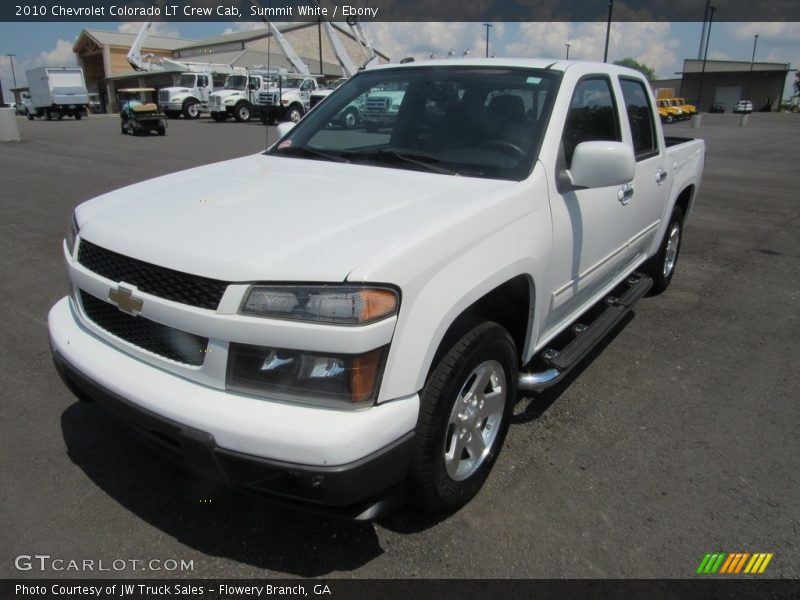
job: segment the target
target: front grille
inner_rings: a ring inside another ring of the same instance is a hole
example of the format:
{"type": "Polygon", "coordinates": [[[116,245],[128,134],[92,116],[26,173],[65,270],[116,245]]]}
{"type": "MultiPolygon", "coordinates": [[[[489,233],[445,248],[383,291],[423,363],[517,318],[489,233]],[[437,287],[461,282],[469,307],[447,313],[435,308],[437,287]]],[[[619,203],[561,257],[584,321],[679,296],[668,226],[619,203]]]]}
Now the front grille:
{"type": "Polygon", "coordinates": [[[135,286],[141,291],[165,299],[201,308],[216,310],[228,284],[222,281],[184,273],[155,265],[119,254],[95,245],[85,240],[81,240],[78,253],[78,262],[88,269],[106,278],[116,282],[124,282],[135,286]]]}
{"type": "Polygon", "coordinates": [[[169,102],[170,98],[170,92],[167,90],[159,90],[158,95],[158,101],[164,103],[169,102]]]}
{"type": "Polygon", "coordinates": [[[261,92],[258,97],[259,104],[267,106],[273,106],[277,104],[278,98],[278,93],[274,92],[261,92]]]}
{"type": "Polygon", "coordinates": [[[366,108],[365,106],[367,112],[376,112],[383,113],[387,111],[390,103],[390,99],[388,98],[379,97],[369,98],[369,96],[366,100],[366,108]]]}
{"type": "Polygon", "coordinates": [[[81,289],[80,296],[85,315],[99,327],[119,338],[150,352],[181,363],[196,366],[203,364],[209,339],[152,321],[141,316],[132,316],[122,312],[114,305],[98,299],[81,289]]]}

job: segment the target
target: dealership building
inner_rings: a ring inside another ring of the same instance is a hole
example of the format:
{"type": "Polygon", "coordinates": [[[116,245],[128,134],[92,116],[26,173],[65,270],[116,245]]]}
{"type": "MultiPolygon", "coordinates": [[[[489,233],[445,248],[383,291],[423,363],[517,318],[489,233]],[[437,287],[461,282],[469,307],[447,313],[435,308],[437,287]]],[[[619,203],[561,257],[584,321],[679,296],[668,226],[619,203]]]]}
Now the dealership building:
{"type": "MultiPolygon", "coordinates": [[[[181,72],[180,68],[167,65],[154,71],[134,71],[127,61],[127,54],[135,40],[137,34],[91,29],[83,29],[72,46],[79,64],[84,69],[88,92],[98,94],[102,106],[114,110],[117,90],[128,87],[152,87],[159,88],[173,86],[181,72]]],[[[163,57],[179,61],[250,68],[263,67],[293,69],[270,32],[264,27],[253,30],[220,35],[203,40],[184,39],[150,35],[146,39],[141,51],[142,58],[153,60],[163,57]]],[[[316,22],[304,23],[280,23],[278,28],[312,73],[331,79],[342,76],[342,70],[326,37],[316,22]]],[[[333,23],[337,35],[353,61],[358,65],[366,60],[364,51],[347,27],[333,23]]],[[[388,57],[376,50],[380,62],[388,62],[388,57]]]]}

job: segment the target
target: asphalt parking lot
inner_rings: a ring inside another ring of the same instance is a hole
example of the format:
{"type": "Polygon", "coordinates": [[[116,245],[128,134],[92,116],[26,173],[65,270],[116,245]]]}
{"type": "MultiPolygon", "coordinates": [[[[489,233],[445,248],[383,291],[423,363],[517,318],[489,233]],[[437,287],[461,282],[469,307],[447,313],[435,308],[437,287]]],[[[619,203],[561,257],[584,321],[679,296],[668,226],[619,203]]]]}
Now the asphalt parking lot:
{"type": "Polygon", "coordinates": [[[0,144],[2,310],[0,456],[0,577],[276,577],[563,578],[691,578],[706,551],[775,553],[765,577],[800,577],[800,351],[800,200],[798,196],[800,115],[755,113],[745,129],[736,115],[704,115],[701,130],[684,123],[668,126],[668,133],[706,138],[708,152],[704,182],[686,230],[678,271],[667,293],[638,303],[633,318],[560,387],[518,403],[506,446],[485,488],[468,507],[442,521],[431,520],[406,510],[375,523],[348,523],[280,509],[263,500],[207,484],[159,457],[97,406],[78,402],[60,382],[51,363],[46,330],[46,312],[67,290],[60,248],[72,210],[80,201],[131,183],[184,168],[257,152],[264,147],[267,129],[258,124],[171,121],[166,138],[121,136],[116,116],[94,116],[81,121],[19,121],[23,142],[0,144]],[[17,555],[39,553],[67,559],[193,561],[192,571],[20,572],[13,565],[17,555]]]}

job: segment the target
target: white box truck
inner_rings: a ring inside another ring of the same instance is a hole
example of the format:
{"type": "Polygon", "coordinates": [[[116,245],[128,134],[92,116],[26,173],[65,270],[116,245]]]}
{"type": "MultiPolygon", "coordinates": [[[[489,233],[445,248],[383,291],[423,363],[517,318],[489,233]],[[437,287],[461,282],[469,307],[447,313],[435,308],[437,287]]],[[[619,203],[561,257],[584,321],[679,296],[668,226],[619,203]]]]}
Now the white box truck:
{"type": "Polygon", "coordinates": [[[26,72],[30,95],[30,102],[26,104],[26,115],[30,121],[39,116],[51,121],[54,117],[60,119],[66,116],[72,116],[78,120],[88,114],[87,110],[89,99],[82,67],[41,67],[26,72]]]}

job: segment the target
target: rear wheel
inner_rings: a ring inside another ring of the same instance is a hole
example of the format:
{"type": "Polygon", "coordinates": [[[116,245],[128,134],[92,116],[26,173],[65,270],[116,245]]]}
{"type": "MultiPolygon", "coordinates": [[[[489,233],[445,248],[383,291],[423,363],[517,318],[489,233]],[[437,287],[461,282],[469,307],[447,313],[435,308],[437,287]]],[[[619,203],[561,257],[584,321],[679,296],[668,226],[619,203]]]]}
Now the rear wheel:
{"type": "Polygon", "coordinates": [[[416,432],[416,445],[407,483],[409,499],[416,506],[430,512],[438,513],[452,511],[464,505],[476,495],[486,481],[504,441],[517,389],[517,361],[515,345],[509,333],[501,326],[492,322],[484,322],[476,325],[456,340],[435,367],[423,389],[416,432]]]}
{"type": "Polygon", "coordinates": [[[46,109],[45,112],[45,119],[49,121],[53,120],[52,119],[52,114],[50,110],[51,109],[46,109]]]}
{"type": "Polygon", "coordinates": [[[670,283],[675,271],[679,255],[683,224],[683,210],[677,205],[673,210],[665,235],[657,253],[643,265],[642,271],[653,279],[653,285],[650,291],[650,295],[657,295],[666,290],[670,283]]]}
{"type": "Polygon", "coordinates": [[[26,115],[28,120],[32,121],[34,120],[34,116],[30,111],[26,109],[26,115]]]}
{"type": "Polygon", "coordinates": [[[159,136],[163,136],[166,134],[166,130],[165,126],[162,125],[157,128],[157,132],[159,136]]]}
{"type": "Polygon", "coordinates": [[[77,120],[81,120],[82,118],[82,117],[81,113],[77,112],[79,113],[75,113],[74,118],[77,120]]]}

